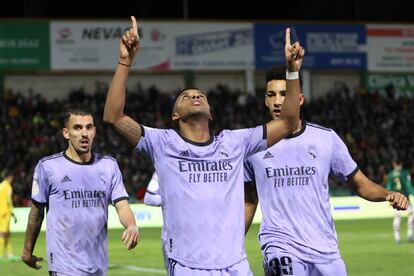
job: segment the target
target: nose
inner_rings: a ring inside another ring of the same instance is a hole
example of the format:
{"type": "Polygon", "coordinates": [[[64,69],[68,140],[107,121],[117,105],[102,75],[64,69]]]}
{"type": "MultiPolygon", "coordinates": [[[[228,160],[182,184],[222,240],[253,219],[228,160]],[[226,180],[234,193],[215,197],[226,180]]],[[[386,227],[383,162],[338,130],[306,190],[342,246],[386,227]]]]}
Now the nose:
{"type": "Polygon", "coordinates": [[[275,106],[279,106],[282,105],[283,101],[283,97],[279,95],[276,95],[276,99],[274,104],[275,106]]]}
{"type": "Polygon", "coordinates": [[[194,95],[193,94],[192,99],[199,99],[201,97],[198,95],[194,95]]]}

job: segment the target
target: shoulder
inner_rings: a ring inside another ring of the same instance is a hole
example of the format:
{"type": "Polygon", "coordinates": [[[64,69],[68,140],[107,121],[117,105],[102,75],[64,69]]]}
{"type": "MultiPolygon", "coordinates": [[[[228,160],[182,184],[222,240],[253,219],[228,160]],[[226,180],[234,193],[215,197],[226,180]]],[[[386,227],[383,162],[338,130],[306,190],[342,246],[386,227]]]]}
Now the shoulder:
{"type": "Polygon", "coordinates": [[[94,160],[92,164],[90,165],[94,165],[98,167],[103,167],[101,166],[107,167],[111,166],[112,168],[117,167],[118,167],[118,163],[116,159],[112,156],[110,155],[97,153],[93,153],[94,160]]]}
{"type": "Polygon", "coordinates": [[[327,128],[318,124],[311,122],[306,121],[305,124],[306,122],[306,127],[308,127],[313,130],[316,131],[322,131],[329,132],[333,132],[333,130],[329,128],[327,128]]]}
{"type": "Polygon", "coordinates": [[[103,160],[108,160],[110,162],[116,162],[116,159],[115,158],[111,156],[106,154],[94,153],[93,154],[94,158],[96,162],[103,160]]]}
{"type": "Polygon", "coordinates": [[[63,152],[59,152],[52,155],[46,156],[40,159],[39,162],[40,163],[43,165],[46,165],[59,160],[62,158],[64,158],[63,152]]]}
{"type": "Polygon", "coordinates": [[[144,136],[145,138],[146,134],[150,133],[167,134],[175,133],[177,132],[173,129],[167,128],[166,129],[162,128],[156,128],[143,125],[140,125],[142,134],[141,134],[143,138],[144,136]]]}

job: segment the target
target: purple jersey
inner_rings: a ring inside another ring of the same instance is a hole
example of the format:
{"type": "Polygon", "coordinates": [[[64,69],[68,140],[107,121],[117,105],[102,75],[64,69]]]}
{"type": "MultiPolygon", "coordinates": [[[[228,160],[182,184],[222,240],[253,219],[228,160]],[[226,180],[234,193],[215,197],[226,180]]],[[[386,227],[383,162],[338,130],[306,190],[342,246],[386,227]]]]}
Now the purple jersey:
{"type": "Polygon", "coordinates": [[[156,172],[154,172],[148,185],[144,197],[144,204],[151,206],[162,206],[162,199],[160,194],[158,176],[156,172]]]}
{"type": "Polygon", "coordinates": [[[159,178],[160,188],[163,204],[164,220],[168,245],[168,257],[188,267],[200,269],[221,269],[232,266],[246,257],[244,246],[244,206],[243,163],[245,158],[257,152],[266,148],[265,127],[260,126],[253,129],[225,130],[205,143],[198,143],[192,142],[180,136],[175,130],[157,129],[142,126],[142,136],[137,146],[137,150],[146,152],[152,160],[159,178]]]}
{"type": "Polygon", "coordinates": [[[69,275],[76,275],[105,274],[107,270],[107,234],[108,204],[129,198],[123,185],[122,176],[116,161],[111,157],[94,154],[90,162],[86,163],[78,163],[68,158],[65,153],[62,152],[54,155],[42,158],[38,163],[35,169],[32,188],[32,201],[47,205],[46,226],[46,239],[49,270],[69,275]]]}
{"type": "Polygon", "coordinates": [[[246,161],[245,181],[255,180],[263,216],[259,237],[265,256],[267,248],[274,247],[281,248],[305,261],[316,263],[328,262],[340,258],[337,241],[337,237],[330,207],[328,178],[329,174],[335,175],[344,181],[357,171],[357,166],[351,157],[345,144],[333,130],[324,128],[318,125],[304,122],[302,130],[296,134],[284,139],[267,150],[254,155],[246,161]]]}

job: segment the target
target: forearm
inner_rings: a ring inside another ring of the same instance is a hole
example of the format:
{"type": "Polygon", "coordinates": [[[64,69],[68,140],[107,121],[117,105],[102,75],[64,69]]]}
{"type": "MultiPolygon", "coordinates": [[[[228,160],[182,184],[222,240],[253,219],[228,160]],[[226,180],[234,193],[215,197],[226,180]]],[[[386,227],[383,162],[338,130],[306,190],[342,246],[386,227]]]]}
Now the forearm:
{"type": "Polygon", "coordinates": [[[120,221],[122,225],[126,228],[133,226],[136,227],[136,223],[135,218],[127,202],[125,200],[125,202],[118,204],[117,202],[116,208],[118,215],[120,221]]]}
{"type": "Polygon", "coordinates": [[[373,182],[372,182],[365,187],[360,187],[354,191],[357,195],[369,201],[378,202],[385,201],[389,191],[383,187],[373,182]]]}
{"type": "Polygon", "coordinates": [[[250,182],[246,182],[244,186],[245,196],[245,233],[246,235],[252,223],[257,207],[258,203],[258,199],[257,192],[255,184],[250,182]]]}
{"type": "Polygon", "coordinates": [[[32,208],[29,214],[28,224],[27,227],[25,237],[23,252],[23,255],[32,255],[38,236],[40,232],[44,216],[43,212],[38,211],[40,210],[34,209],[32,208]]]}
{"type": "Polygon", "coordinates": [[[126,95],[126,84],[129,72],[130,67],[125,66],[118,63],[115,74],[111,82],[107,96],[105,105],[104,110],[103,120],[108,123],[115,124],[118,120],[124,116],[125,99],[126,95]]]}
{"type": "Polygon", "coordinates": [[[245,205],[245,233],[246,235],[253,221],[254,216],[257,208],[257,204],[246,202],[245,205]]]}
{"type": "Polygon", "coordinates": [[[286,80],[287,91],[285,100],[282,105],[280,116],[280,119],[285,122],[288,128],[291,132],[297,129],[299,121],[300,107],[300,91],[301,91],[299,79],[294,80],[286,80]]]}
{"type": "Polygon", "coordinates": [[[378,202],[386,200],[389,191],[380,185],[377,184],[370,180],[359,170],[349,181],[350,186],[354,193],[363,198],[369,201],[378,202]]]}
{"type": "Polygon", "coordinates": [[[284,101],[281,110],[280,120],[273,120],[266,124],[267,131],[267,146],[270,147],[297,129],[299,125],[300,95],[300,86],[298,80],[287,80],[288,86],[285,100],[284,101]]]}

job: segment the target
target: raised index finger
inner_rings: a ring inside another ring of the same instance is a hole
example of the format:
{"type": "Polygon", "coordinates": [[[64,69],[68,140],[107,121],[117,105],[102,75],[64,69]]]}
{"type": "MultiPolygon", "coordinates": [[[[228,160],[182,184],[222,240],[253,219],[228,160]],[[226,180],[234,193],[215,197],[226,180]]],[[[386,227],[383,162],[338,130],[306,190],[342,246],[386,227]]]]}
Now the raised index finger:
{"type": "Polygon", "coordinates": [[[137,22],[134,16],[131,16],[132,26],[133,31],[133,35],[136,37],[138,37],[138,31],[137,22]]]}
{"type": "Polygon", "coordinates": [[[288,46],[286,45],[290,46],[291,44],[290,32],[290,28],[286,28],[285,37],[285,46],[288,46]]]}

